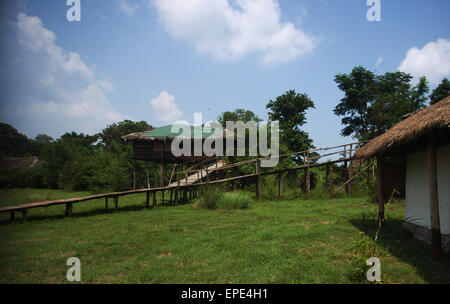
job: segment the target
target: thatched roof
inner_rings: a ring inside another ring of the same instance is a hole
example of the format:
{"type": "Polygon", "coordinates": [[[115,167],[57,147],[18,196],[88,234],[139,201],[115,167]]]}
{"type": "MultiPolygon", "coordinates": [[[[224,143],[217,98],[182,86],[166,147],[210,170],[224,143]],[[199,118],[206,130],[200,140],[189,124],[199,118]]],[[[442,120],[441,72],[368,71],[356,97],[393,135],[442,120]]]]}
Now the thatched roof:
{"type": "Polygon", "coordinates": [[[375,138],[362,147],[357,149],[354,156],[357,158],[368,158],[377,154],[381,154],[389,150],[395,146],[406,144],[426,134],[433,129],[446,128],[450,127],[450,95],[447,98],[409,116],[394,126],[383,134],[375,138]]]}
{"type": "Polygon", "coordinates": [[[152,130],[147,130],[149,131],[139,132],[128,134],[122,137],[123,140],[127,142],[140,141],[154,141],[155,139],[155,138],[147,136],[147,134],[152,130]]]}

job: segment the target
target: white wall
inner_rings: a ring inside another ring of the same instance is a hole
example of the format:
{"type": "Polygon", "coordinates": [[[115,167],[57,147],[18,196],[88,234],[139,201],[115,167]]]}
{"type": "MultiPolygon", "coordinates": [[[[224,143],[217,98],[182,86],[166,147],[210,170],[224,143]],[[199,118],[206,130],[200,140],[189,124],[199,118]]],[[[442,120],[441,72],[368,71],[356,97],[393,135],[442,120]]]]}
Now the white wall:
{"type": "MultiPolygon", "coordinates": [[[[427,151],[409,154],[407,157],[406,182],[406,196],[405,221],[430,229],[429,196],[428,170],[427,159],[427,151]]],[[[450,235],[450,144],[437,148],[437,167],[438,189],[441,234],[445,234],[450,235]]]]}

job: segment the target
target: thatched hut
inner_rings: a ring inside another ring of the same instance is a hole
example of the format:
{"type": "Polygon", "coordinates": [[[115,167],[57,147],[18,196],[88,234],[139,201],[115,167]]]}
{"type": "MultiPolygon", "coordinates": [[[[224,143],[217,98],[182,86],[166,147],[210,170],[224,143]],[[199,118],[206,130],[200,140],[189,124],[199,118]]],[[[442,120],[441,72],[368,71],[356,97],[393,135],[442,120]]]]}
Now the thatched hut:
{"type": "Polygon", "coordinates": [[[450,96],[435,104],[408,116],[385,133],[373,139],[355,152],[355,157],[365,159],[377,156],[377,193],[380,217],[384,216],[384,204],[394,188],[404,191],[406,205],[405,210],[405,226],[414,232],[415,236],[421,239],[432,243],[434,260],[440,259],[441,248],[450,252],[450,96]]]}

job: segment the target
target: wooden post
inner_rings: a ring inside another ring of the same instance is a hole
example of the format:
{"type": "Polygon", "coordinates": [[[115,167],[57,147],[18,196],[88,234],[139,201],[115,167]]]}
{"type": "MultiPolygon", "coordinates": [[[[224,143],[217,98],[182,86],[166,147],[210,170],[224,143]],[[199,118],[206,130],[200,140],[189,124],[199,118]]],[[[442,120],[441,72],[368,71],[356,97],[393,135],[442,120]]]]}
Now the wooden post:
{"type": "Polygon", "coordinates": [[[441,260],[441,238],[440,225],[439,204],[438,195],[437,172],[436,149],[436,134],[437,133],[433,132],[428,135],[428,178],[429,182],[430,202],[429,204],[430,208],[430,219],[432,238],[432,257],[433,261],[437,261],[441,260]]]}
{"type": "MultiPolygon", "coordinates": [[[[347,173],[345,177],[347,177],[347,181],[348,179],[348,164],[346,160],[344,162],[344,164],[345,172],[347,173]]],[[[344,159],[348,159],[347,158],[347,145],[344,145],[344,159]]],[[[349,188],[348,184],[345,184],[345,190],[348,195],[349,192],[349,188]]]]}
{"type": "Polygon", "coordinates": [[[11,211],[10,212],[10,218],[11,222],[13,222],[15,218],[15,211],[13,210],[11,211]]]}
{"type": "Polygon", "coordinates": [[[146,193],[146,208],[149,208],[150,192],[148,190],[146,193]]]}
{"type": "Polygon", "coordinates": [[[256,196],[257,200],[261,200],[261,186],[260,169],[260,165],[259,160],[256,160],[255,165],[256,163],[256,172],[257,176],[256,177],[256,196]]]}
{"type": "Polygon", "coordinates": [[[172,205],[173,201],[173,189],[170,189],[170,197],[169,204],[172,205]]]}
{"type": "Polygon", "coordinates": [[[105,209],[108,210],[108,197],[106,197],[105,200],[105,209]]]}
{"type": "Polygon", "coordinates": [[[278,175],[278,192],[279,200],[283,199],[282,198],[282,174],[281,171],[278,175]]]}
{"type": "Polygon", "coordinates": [[[66,210],[65,215],[69,217],[72,217],[73,215],[72,203],[66,203],[66,210]]]}
{"type": "Polygon", "coordinates": [[[175,175],[176,173],[177,187],[175,191],[175,205],[179,204],[178,203],[179,190],[180,182],[178,172],[178,171],[176,168],[175,175]]]}
{"type": "Polygon", "coordinates": [[[26,220],[28,210],[27,209],[23,209],[22,212],[22,222],[23,224],[26,220]]]}
{"type": "MultiPolygon", "coordinates": [[[[349,181],[350,179],[349,190],[349,195],[352,196],[353,196],[354,192],[354,188],[353,173],[353,162],[354,161],[350,160],[349,164],[348,177],[349,181]]],[[[352,145],[350,145],[350,149],[349,156],[351,159],[352,155],[352,145]]]]}
{"type": "Polygon", "coordinates": [[[306,185],[306,193],[308,198],[310,198],[310,180],[309,163],[309,152],[307,152],[306,155],[306,165],[305,169],[306,185]]]}
{"type": "Polygon", "coordinates": [[[163,187],[164,186],[163,175],[163,162],[161,158],[160,167],[160,187],[163,187]]]}
{"type": "Polygon", "coordinates": [[[381,155],[377,156],[377,192],[378,212],[378,217],[381,222],[384,218],[384,205],[385,201],[384,196],[384,192],[383,171],[384,162],[383,164],[383,158],[381,155]]]}
{"type": "Polygon", "coordinates": [[[118,201],[119,197],[117,196],[115,197],[114,198],[115,208],[115,212],[119,211],[118,210],[118,201]]]}
{"type": "Polygon", "coordinates": [[[157,196],[156,198],[157,194],[157,191],[153,191],[153,208],[155,208],[157,204],[157,196]]]}
{"type": "Polygon", "coordinates": [[[147,188],[151,188],[150,187],[149,172],[148,161],[146,161],[146,174],[147,188]]]}

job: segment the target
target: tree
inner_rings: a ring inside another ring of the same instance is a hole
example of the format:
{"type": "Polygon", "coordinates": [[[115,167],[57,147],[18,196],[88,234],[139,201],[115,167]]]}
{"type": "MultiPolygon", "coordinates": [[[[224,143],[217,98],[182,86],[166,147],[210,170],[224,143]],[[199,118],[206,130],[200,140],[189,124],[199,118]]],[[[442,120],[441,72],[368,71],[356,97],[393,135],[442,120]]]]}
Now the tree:
{"type": "Polygon", "coordinates": [[[101,141],[107,149],[111,149],[114,141],[122,145],[125,150],[125,144],[121,141],[122,136],[132,133],[148,131],[154,128],[145,121],[135,122],[128,120],[124,120],[124,121],[116,123],[109,125],[104,129],[102,131],[99,135],[101,141]]]}
{"type": "Polygon", "coordinates": [[[218,118],[218,122],[221,123],[222,127],[224,128],[226,127],[226,123],[227,121],[231,121],[235,122],[237,121],[241,121],[245,123],[251,121],[253,121],[258,122],[262,120],[253,112],[249,110],[240,109],[236,109],[236,110],[232,112],[228,111],[222,113],[218,118]]]}
{"type": "Polygon", "coordinates": [[[292,152],[296,152],[308,150],[314,147],[308,133],[300,129],[306,122],[306,111],[310,108],[315,108],[312,100],[305,94],[296,93],[295,90],[289,90],[282,95],[277,97],[274,101],[270,100],[266,107],[266,108],[270,109],[269,118],[272,121],[279,121],[280,135],[280,146],[285,145],[292,152]]]}
{"type": "Polygon", "coordinates": [[[432,92],[429,96],[430,100],[430,104],[432,105],[444,99],[449,96],[450,96],[450,83],[448,79],[444,78],[441,83],[432,92]]]}
{"type": "Polygon", "coordinates": [[[334,109],[334,113],[339,116],[343,116],[341,122],[345,127],[340,131],[343,136],[352,136],[362,141],[369,140],[385,132],[399,121],[403,115],[416,111],[425,107],[426,95],[429,90],[428,83],[425,77],[420,78],[419,83],[415,86],[411,85],[412,75],[400,71],[392,72],[388,72],[383,75],[376,75],[372,72],[360,66],[356,66],[350,74],[339,74],[335,76],[335,81],[338,85],[338,88],[343,91],[345,95],[334,109]]]}
{"type": "Polygon", "coordinates": [[[0,123],[0,156],[8,156],[12,157],[23,156],[30,156],[32,153],[32,143],[28,137],[20,133],[14,128],[10,124],[0,123]]]}

